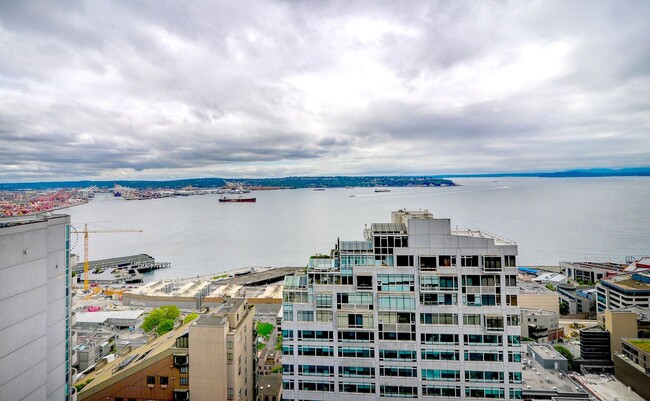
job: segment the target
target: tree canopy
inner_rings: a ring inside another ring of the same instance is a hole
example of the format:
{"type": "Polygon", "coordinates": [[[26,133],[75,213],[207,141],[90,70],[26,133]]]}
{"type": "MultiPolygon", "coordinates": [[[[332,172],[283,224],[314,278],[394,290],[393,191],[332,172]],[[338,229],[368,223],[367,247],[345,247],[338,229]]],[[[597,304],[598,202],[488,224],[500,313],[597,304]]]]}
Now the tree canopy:
{"type": "Polygon", "coordinates": [[[172,330],[174,325],[174,321],[181,313],[178,307],[174,305],[165,305],[151,311],[147,317],[145,318],[141,327],[145,332],[149,332],[155,329],[159,335],[163,334],[172,330]]]}

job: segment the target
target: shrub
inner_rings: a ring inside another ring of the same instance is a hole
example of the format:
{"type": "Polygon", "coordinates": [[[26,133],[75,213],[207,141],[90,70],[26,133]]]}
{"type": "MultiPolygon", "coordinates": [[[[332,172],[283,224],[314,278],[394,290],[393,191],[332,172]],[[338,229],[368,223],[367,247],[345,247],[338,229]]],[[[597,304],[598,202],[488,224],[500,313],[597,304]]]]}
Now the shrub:
{"type": "Polygon", "coordinates": [[[185,324],[195,319],[199,315],[196,313],[190,313],[184,318],[183,323],[184,324],[185,324]]]}
{"type": "Polygon", "coordinates": [[[570,362],[573,360],[574,356],[570,351],[570,350],[565,347],[560,345],[556,345],[554,348],[570,362]]]}

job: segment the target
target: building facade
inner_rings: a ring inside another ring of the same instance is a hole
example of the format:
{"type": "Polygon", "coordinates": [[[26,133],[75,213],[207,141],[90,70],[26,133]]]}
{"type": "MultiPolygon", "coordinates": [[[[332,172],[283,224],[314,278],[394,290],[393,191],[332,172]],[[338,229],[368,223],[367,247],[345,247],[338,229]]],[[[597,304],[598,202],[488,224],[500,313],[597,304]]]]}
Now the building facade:
{"type": "Polygon", "coordinates": [[[608,309],[615,309],[636,306],[643,308],[650,308],[650,271],[639,271],[641,272],[620,275],[601,280],[597,285],[597,312],[600,313],[608,309]]]}
{"type": "Polygon", "coordinates": [[[650,340],[644,339],[622,339],[622,351],[615,353],[613,358],[615,369],[616,378],[646,399],[650,399],[650,340]]]}
{"type": "Polygon", "coordinates": [[[70,329],[72,316],[70,308],[71,298],[70,286],[71,274],[69,264],[69,216],[65,215],[43,216],[0,219],[0,400],[67,400],[75,397],[71,384],[71,366],[76,355],[70,348],[72,337],[70,329]]]}
{"type": "Polygon", "coordinates": [[[201,401],[226,400],[255,401],[256,365],[256,332],[253,319],[256,309],[244,299],[228,299],[221,306],[191,322],[185,322],[170,333],[165,334],[143,346],[122,354],[109,362],[102,360],[92,372],[80,379],[80,383],[89,383],[78,393],[79,401],[142,401],[146,400],[201,401]]]}
{"type": "Polygon", "coordinates": [[[255,312],[254,306],[247,303],[245,299],[228,299],[219,309],[209,316],[202,316],[190,326],[189,331],[190,339],[189,358],[189,365],[191,372],[190,390],[191,400],[196,401],[228,400],[247,401],[255,400],[257,357],[256,329],[253,319],[255,312]]]}
{"type": "Polygon", "coordinates": [[[283,400],[372,400],[387,397],[440,400],[457,399],[522,399],[521,357],[516,258],[517,246],[512,242],[480,230],[451,230],[450,219],[434,219],[428,211],[392,212],[392,223],[373,224],[364,230],[364,241],[338,241],[330,255],[312,257],[305,273],[286,278],[283,299],[283,400]]]}

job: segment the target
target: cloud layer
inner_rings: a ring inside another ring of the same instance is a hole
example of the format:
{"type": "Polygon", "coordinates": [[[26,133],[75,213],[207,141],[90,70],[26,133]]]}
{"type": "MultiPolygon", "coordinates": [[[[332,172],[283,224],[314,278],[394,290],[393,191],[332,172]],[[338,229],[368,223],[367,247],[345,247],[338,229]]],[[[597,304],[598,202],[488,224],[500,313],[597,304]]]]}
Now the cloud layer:
{"type": "Polygon", "coordinates": [[[94,178],[162,179],[204,176],[268,176],[350,174],[431,174],[571,169],[577,167],[620,167],[648,165],[650,154],[650,2],[383,2],[173,2],[67,2],[0,2],[0,182],[94,178]]]}

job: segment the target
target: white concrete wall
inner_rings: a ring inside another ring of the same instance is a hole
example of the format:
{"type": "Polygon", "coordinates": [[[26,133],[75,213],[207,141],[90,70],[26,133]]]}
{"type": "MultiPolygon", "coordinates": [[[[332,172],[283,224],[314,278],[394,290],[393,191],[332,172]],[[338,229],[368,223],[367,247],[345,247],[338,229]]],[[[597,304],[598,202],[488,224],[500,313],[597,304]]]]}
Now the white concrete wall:
{"type": "Polygon", "coordinates": [[[0,312],[0,400],[66,400],[66,379],[68,375],[66,361],[66,319],[70,310],[66,307],[66,269],[65,228],[69,221],[69,216],[51,218],[47,221],[24,224],[0,229],[0,312]]]}

